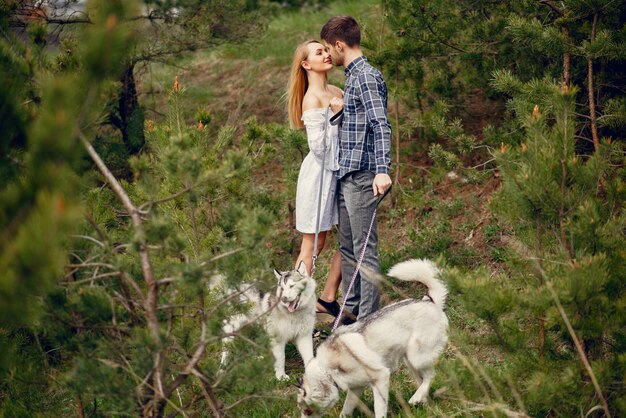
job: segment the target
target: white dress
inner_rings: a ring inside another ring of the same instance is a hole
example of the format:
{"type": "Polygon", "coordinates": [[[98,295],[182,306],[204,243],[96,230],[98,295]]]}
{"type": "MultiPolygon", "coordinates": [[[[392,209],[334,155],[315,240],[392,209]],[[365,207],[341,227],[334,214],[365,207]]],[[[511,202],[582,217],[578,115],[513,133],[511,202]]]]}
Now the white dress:
{"type": "MultiPolygon", "coordinates": [[[[301,166],[298,179],[296,197],[296,229],[302,233],[315,233],[317,217],[318,195],[320,191],[320,178],[322,170],[322,160],[324,153],[324,127],[326,108],[315,108],[303,112],[302,119],[305,125],[308,143],[310,151],[304,160],[301,166]]],[[[319,231],[327,231],[338,223],[338,209],[336,196],[337,186],[336,172],[338,168],[338,127],[327,124],[325,163],[323,181],[319,231]]],[[[329,110],[329,120],[332,114],[329,110]]]]}

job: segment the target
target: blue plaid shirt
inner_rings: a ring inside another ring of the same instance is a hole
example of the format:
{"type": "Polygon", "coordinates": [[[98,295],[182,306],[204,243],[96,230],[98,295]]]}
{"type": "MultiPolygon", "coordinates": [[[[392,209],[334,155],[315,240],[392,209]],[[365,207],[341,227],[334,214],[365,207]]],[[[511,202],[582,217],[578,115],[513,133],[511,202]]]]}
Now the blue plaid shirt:
{"type": "Polygon", "coordinates": [[[346,80],[344,91],[344,110],[339,131],[339,170],[337,174],[338,178],[343,178],[348,173],[359,170],[367,170],[377,173],[389,173],[390,164],[391,128],[387,118],[387,88],[382,74],[368,63],[366,57],[360,56],[350,63],[345,70],[346,80]]]}

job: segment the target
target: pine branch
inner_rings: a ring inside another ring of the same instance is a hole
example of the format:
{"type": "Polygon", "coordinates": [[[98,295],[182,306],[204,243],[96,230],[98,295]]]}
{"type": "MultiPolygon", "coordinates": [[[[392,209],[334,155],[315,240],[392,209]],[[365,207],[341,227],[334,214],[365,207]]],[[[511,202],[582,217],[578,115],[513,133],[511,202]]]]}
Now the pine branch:
{"type": "Polygon", "coordinates": [[[134,308],[137,303],[131,299],[128,293],[128,289],[123,285],[124,282],[122,281],[122,289],[125,295],[123,295],[116,291],[112,291],[115,297],[122,306],[128,311],[132,318],[131,323],[134,326],[140,324],[141,320],[135,308],[134,308]]]}
{"type": "Polygon", "coordinates": [[[76,285],[95,281],[96,280],[100,280],[119,277],[122,274],[119,272],[109,272],[107,273],[97,274],[89,278],[76,281],[69,282],[66,284],[76,285]]]}
{"type": "Polygon", "coordinates": [[[59,315],[53,312],[52,315],[56,320],[71,328],[80,329],[93,330],[114,331],[127,337],[131,335],[130,333],[130,329],[122,327],[115,325],[90,325],[78,324],[70,322],[59,315]]]}
{"type": "Polygon", "coordinates": [[[75,398],[77,405],[77,409],[79,418],[85,418],[84,409],[80,396],[76,395],[75,398]]]}
{"type": "Polygon", "coordinates": [[[215,395],[213,388],[210,383],[208,379],[197,368],[193,368],[192,373],[201,381],[201,388],[204,395],[212,410],[215,417],[224,417],[223,408],[223,404],[219,401],[215,395]]]}
{"type": "Polygon", "coordinates": [[[462,49],[448,42],[437,34],[429,23],[427,23],[427,27],[431,33],[435,36],[440,43],[459,52],[463,53],[467,53],[468,51],[462,49]]]}
{"type": "Polygon", "coordinates": [[[74,264],[67,264],[67,267],[77,268],[96,267],[105,267],[113,270],[116,268],[112,264],[96,262],[82,262],[84,263],[74,264]]]}
{"type": "Polygon", "coordinates": [[[556,6],[553,4],[551,0],[539,0],[539,3],[546,5],[560,16],[562,16],[564,15],[564,11],[560,9],[556,6]]]}
{"type": "Polygon", "coordinates": [[[88,214],[85,215],[85,217],[90,224],[92,226],[99,236],[101,241],[104,242],[108,241],[107,237],[96,222],[92,215],[88,213],[88,214]]]}
{"type": "MultiPolygon", "coordinates": [[[[200,304],[199,308],[201,316],[201,332],[198,346],[184,368],[173,381],[164,389],[163,394],[168,399],[174,391],[179,387],[196,368],[201,359],[203,358],[209,341],[206,339],[207,333],[207,317],[204,311],[204,296],[202,291],[199,298],[200,300],[200,304]]],[[[214,395],[213,397],[210,399],[214,400],[214,395]]]]}
{"type": "MultiPolygon", "coordinates": [[[[570,54],[567,50],[563,55],[563,88],[568,88],[570,83],[571,69],[570,71],[571,65],[571,58],[570,54]]],[[[568,43],[569,37],[569,30],[563,26],[561,30],[566,43],[568,43]]]]}
{"type": "MultiPolygon", "coordinates": [[[[194,395],[190,401],[188,402],[183,406],[181,404],[181,410],[184,411],[188,410],[191,407],[196,404],[199,399],[202,397],[198,395],[194,395]]],[[[180,413],[177,411],[175,411],[168,415],[168,418],[176,418],[176,416],[180,413]]]]}
{"type": "MultiPolygon", "coordinates": [[[[158,287],[155,279],[145,238],[140,238],[139,248],[140,262],[144,280],[148,288],[145,300],[145,311],[147,318],[148,325],[151,335],[155,342],[160,341],[160,325],[157,315],[158,293],[158,287]]],[[[79,128],[77,134],[80,140],[90,156],[109,185],[130,215],[136,235],[140,237],[144,237],[143,223],[140,215],[140,211],[136,208],[119,182],[111,172],[93,147],[79,128]]],[[[154,354],[154,365],[153,365],[158,398],[163,398],[163,354],[161,350],[157,350],[154,354]]]]}
{"type": "Polygon", "coordinates": [[[174,200],[179,197],[190,191],[195,185],[195,184],[186,187],[182,190],[170,196],[164,198],[158,199],[144,203],[139,206],[138,210],[143,214],[150,210],[152,206],[172,200],[174,200]]]}

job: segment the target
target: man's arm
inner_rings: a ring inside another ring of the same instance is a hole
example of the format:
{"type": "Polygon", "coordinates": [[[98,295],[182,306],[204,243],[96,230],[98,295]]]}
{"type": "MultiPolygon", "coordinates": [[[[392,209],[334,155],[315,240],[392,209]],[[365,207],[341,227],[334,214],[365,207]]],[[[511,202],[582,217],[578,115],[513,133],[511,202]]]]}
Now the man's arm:
{"type": "Polygon", "coordinates": [[[374,133],[374,147],[376,163],[376,176],[373,183],[373,191],[375,195],[384,193],[391,185],[391,180],[388,174],[390,166],[391,127],[387,119],[386,102],[386,87],[383,80],[370,73],[361,73],[359,77],[358,83],[360,90],[362,102],[365,108],[367,117],[367,121],[374,133]]]}

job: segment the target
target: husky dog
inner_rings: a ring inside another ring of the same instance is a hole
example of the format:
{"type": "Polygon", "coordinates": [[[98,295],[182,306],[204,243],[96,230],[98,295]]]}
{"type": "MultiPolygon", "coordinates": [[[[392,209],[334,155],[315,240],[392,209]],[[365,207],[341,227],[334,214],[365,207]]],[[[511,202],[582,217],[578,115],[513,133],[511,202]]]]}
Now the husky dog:
{"type": "Polygon", "coordinates": [[[240,330],[242,326],[259,318],[270,337],[276,378],[280,380],[290,379],[285,373],[285,346],[290,340],[295,343],[305,365],[313,358],[313,346],[312,337],[314,328],[316,300],[315,295],[316,282],[307,273],[305,263],[301,262],[296,270],[281,272],[274,270],[277,281],[276,293],[262,293],[251,285],[240,285],[240,303],[250,303],[252,307],[249,313],[236,315],[226,320],[222,328],[223,332],[229,335],[222,340],[223,344],[221,364],[222,369],[227,362],[228,354],[226,343],[233,340],[232,334],[240,330]]]}
{"type": "Polygon", "coordinates": [[[334,405],[338,399],[338,387],[348,392],[340,416],[350,416],[354,410],[365,387],[371,386],[373,391],[375,418],[386,417],[390,374],[403,361],[414,374],[422,379],[421,385],[409,400],[410,404],[425,402],[434,374],[434,363],[443,351],[447,343],[448,320],[443,310],[447,292],[445,285],[437,279],[439,271],[430,260],[411,260],[396,264],[387,275],[406,281],[419,281],[428,287],[428,295],[421,300],[409,299],[392,304],[351,325],[340,327],[317,349],[317,356],[306,365],[304,378],[299,380],[298,406],[303,416],[318,416],[326,409],[334,405]]]}

